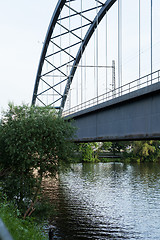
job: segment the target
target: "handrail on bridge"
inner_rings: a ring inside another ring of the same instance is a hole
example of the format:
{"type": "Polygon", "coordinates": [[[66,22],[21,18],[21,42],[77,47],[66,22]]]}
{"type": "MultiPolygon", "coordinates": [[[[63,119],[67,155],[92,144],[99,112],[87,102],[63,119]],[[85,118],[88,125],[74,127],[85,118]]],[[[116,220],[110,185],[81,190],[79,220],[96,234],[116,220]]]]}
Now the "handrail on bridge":
{"type": "Polygon", "coordinates": [[[125,84],[119,87],[109,91],[103,94],[93,98],[89,100],[71,108],[65,111],[63,111],[62,115],[65,116],[69,115],[74,113],[85,109],[96,105],[107,101],[121,96],[126,94],[148,86],[153,84],[159,82],[160,78],[160,70],[156,70],[158,71],[153,72],[142,77],[132,81],[132,82],[125,84]]]}

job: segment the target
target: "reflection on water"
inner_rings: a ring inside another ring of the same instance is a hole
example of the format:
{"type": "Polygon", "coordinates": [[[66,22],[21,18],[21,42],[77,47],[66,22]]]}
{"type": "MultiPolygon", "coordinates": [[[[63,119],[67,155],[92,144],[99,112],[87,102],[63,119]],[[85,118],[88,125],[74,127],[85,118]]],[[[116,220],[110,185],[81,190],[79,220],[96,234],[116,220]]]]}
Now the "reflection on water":
{"type": "Polygon", "coordinates": [[[145,240],[160,239],[160,164],[140,164],[106,163],[102,163],[92,164],[88,163],[86,164],[75,164],[67,171],[60,174],[59,181],[54,189],[50,185],[50,191],[52,190],[53,195],[52,196],[57,212],[50,220],[55,229],[55,235],[54,239],[74,240],[83,239],[141,239],[145,240]]]}

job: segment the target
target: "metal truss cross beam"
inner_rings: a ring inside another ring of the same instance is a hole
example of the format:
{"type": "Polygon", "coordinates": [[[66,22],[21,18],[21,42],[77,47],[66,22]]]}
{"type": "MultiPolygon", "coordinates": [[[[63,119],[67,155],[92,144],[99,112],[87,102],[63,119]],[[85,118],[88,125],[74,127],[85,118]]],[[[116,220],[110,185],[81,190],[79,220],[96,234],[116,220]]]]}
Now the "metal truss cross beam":
{"type": "Polygon", "coordinates": [[[59,0],[53,14],[45,39],[39,63],[34,89],[32,100],[32,105],[34,105],[38,102],[45,106],[49,106],[53,107],[58,108],[62,111],[65,105],[66,101],[77,67],[88,44],[93,34],[106,13],[112,6],[117,0],[108,0],[104,2],[97,1],[96,6],[90,6],[86,9],[82,9],[82,0],[79,9],[77,7],[76,1],[59,0]],[[67,71],[67,65],[72,65],[72,66],[69,70],[69,74],[67,71]],[[45,86],[44,89],[40,89],[40,83],[45,86]],[[85,33],[82,34],[82,29],[85,29],[85,33]],[[75,21],[77,25],[75,27],[75,21]],[[44,66],[47,64],[47,67],[44,66]],[[47,98],[44,97],[47,95],[47,98]],[[45,99],[44,101],[43,96],[45,99]]]}

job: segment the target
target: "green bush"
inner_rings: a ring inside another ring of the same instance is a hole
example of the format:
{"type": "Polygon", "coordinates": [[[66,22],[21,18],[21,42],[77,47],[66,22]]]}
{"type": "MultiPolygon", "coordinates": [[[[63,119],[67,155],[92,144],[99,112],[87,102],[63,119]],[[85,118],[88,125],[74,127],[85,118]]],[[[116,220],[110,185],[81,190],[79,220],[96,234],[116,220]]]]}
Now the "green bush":
{"type": "Polygon", "coordinates": [[[97,157],[94,151],[97,148],[98,144],[96,143],[80,143],[78,146],[78,150],[81,155],[81,158],[82,162],[94,162],[98,161],[97,157]]]}
{"type": "Polygon", "coordinates": [[[30,107],[25,105],[19,106],[15,106],[10,103],[8,111],[4,112],[0,125],[0,179],[2,183],[2,190],[7,196],[9,200],[14,200],[23,214],[28,214],[27,209],[32,211],[38,196],[40,193],[42,179],[50,176],[54,176],[58,170],[59,163],[69,161],[73,152],[73,148],[74,146],[71,140],[74,133],[73,125],[56,114],[55,110],[47,107],[36,107],[34,106],[30,107]]]}

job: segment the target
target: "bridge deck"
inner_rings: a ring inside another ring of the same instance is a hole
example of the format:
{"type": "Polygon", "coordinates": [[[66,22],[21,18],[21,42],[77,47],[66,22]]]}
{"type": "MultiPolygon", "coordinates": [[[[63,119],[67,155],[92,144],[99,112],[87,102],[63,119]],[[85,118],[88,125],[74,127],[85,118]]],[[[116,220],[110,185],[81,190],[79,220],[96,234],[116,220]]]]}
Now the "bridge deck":
{"type": "Polygon", "coordinates": [[[77,138],[74,140],[78,142],[97,141],[105,141],[122,140],[145,139],[160,139],[160,82],[154,84],[119,97],[98,105],[89,108],[73,114],[72,114],[67,117],[75,120],[75,124],[77,127],[77,138]]]}

